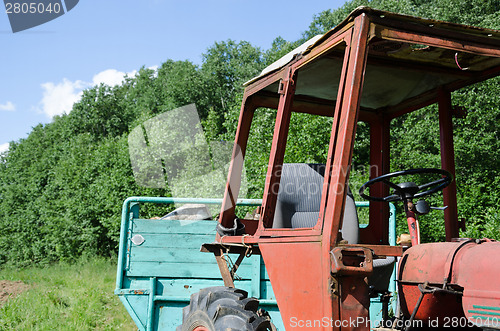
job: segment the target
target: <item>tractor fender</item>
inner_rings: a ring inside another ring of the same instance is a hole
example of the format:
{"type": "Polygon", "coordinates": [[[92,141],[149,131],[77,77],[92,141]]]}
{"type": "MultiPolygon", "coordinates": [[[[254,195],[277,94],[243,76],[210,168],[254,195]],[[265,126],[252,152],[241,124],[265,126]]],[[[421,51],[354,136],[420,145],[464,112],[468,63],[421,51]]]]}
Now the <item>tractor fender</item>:
{"type": "Polygon", "coordinates": [[[402,312],[408,317],[414,314],[416,319],[444,325],[453,319],[462,319],[478,326],[493,326],[494,317],[498,318],[497,324],[500,326],[500,264],[500,243],[486,239],[481,240],[467,239],[460,239],[454,242],[421,244],[410,248],[402,256],[399,267],[399,289],[402,312]]]}

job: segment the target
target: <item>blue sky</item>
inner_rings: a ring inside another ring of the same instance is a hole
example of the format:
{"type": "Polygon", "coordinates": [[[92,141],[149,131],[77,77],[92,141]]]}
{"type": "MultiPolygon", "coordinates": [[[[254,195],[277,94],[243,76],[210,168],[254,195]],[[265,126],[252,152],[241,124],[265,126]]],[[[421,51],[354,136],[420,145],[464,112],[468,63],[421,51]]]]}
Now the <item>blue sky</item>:
{"type": "Polygon", "coordinates": [[[78,100],[82,90],[100,82],[111,84],[119,83],[125,73],[132,73],[142,66],[155,67],[169,59],[178,60],[189,60],[197,64],[201,63],[201,56],[214,42],[228,39],[245,40],[264,49],[268,49],[275,37],[281,36],[287,40],[297,40],[308,27],[315,14],[327,9],[336,9],[344,4],[345,0],[289,1],[193,0],[189,1],[151,0],[134,1],[126,0],[80,0],[77,6],[65,15],[37,27],[13,34],[4,9],[0,13],[0,40],[2,47],[0,58],[0,152],[8,148],[8,143],[23,138],[39,123],[48,123],[54,115],[70,111],[72,103],[78,100]]]}

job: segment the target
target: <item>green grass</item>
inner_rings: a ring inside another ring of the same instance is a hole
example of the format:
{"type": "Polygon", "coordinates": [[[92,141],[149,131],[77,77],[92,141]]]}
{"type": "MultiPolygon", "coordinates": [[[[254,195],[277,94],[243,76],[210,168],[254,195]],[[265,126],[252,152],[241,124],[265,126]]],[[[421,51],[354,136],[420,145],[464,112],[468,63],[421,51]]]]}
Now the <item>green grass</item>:
{"type": "Polygon", "coordinates": [[[72,264],[63,263],[46,267],[34,267],[22,269],[6,268],[0,271],[0,280],[22,281],[31,287],[15,298],[8,300],[0,309],[0,330],[138,330],[119,300],[113,293],[115,285],[116,265],[114,260],[98,259],[90,259],[72,264]]]}

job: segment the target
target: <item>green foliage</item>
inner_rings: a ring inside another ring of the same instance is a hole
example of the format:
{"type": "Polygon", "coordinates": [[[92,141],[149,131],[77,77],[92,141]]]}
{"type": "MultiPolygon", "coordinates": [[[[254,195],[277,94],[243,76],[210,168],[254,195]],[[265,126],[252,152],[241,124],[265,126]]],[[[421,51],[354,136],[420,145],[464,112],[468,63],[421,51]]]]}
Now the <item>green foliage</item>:
{"type": "Polygon", "coordinates": [[[467,230],[464,235],[476,238],[483,230],[487,230],[484,234],[496,239],[500,239],[499,227],[500,219],[498,203],[500,199],[500,180],[497,171],[500,165],[500,135],[498,127],[500,120],[500,79],[496,78],[476,85],[469,89],[460,91],[454,94],[454,101],[469,110],[468,116],[463,119],[456,119],[454,123],[455,127],[455,155],[457,167],[457,185],[460,216],[468,221],[467,230]],[[491,226],[496,226],[496,231],[491,231],[491,226]]]}
{"type": "Polygon", "coordinates": [[[109,136],[117,136],[127,131],[129,122],[132,114],[123,107],[120,101],[121,97],[120,93],[116,93],[108,86],[101,84],[102,85],[85,90],[80,101],[74,104],[73,109],[69,117],[70,125],[73,135],[84,134],[88,133],[96,140],[102,139],[109,136]]]}
{"type": "MultiPolygon", "coordinates": [[[[122,202],[129,196],[145,195],[166,196],[171,194],[168,187],[155,189],[139,187],[135,181],[129,159],[128,136],[132,129],[157,115],[188,104],[196,104],[212,156],[218,153],[214,142],[232,142],[237,127],[244,82],[257,75],[262,69],[314,35],[326,32],[342,21],[355,8],[362,5],[395,12],[493,28],[500,28],[500,0],[475,0],[463,2],[448,0],[351,0],[336,10],[328,10],[317,14],[299,41],[288,41],[278,36],[269,50],[261,50],[247,42],[230,40],[214,43],[203,55],[203,61],[200,67],[188,61],[166,61],[156,70],[141,68],[135,76],[127,78],[123,85],[112,87],[101,85],[87,89],[68,115],[57,116],[50,124],[36,126],[27,138],[10,144],[10,150],[0,156],[0,263],[23,265],[34,263],[47,264],[56,260],[71,261],[84,254],[108,256],[116,251],[122,202]]],[[[499,238],[499,191],[494,189],[500,182],[495,172],[499,167],[500,140],[498,126],[500,115],[499,78],[453,93],[453,102],[466,107],[470,112],[466,119],[454,119],[459,207],[459,216],[468,219],[468,229],[463,235],[474,237],[483,236],[499,238]]],[[[393,121],[391,170],[440,165],[436,107],[429,107],[393,121]]],[[[291,121],[285,162],[325,162],[332,120],[304,114],[293,114],[291,121]]],[[[259,198],[262,194],[274,128],[275,110],[258,109],[254,117],[245,162],[248,184],[248,197],[259,198]]],[[[367,126],[360,123],[357,131],[350,182],[354,192],[367,178],[369,135],[367,126]]],[[[442,240],[444,234],[442,213],[435,211],[421,219],[424,241],[442,240]]],[[[149,216],[158,216],[168,210],[148,206],[144,211],[149,216]]],[[[212,169],[225,170],[224,165],[212,161],[212,169]]],[[[197,186],[186,178],[186,190],[197,186]]],[[[405,231],[406,225],[400,216],[399,230],[405,231]]],[[[441,205],[438,197],[430,201],[435,205],[441,205]]],[[[191,159],[197,158],[197,153],[191,153],[191,159]]]]}
{"type": "Polygon", "coordinates": [[[302,39],[294,42],[287,41],[281,37],[277,37],[273,42],[270,49],[266,50],[264,54],[264,58],[266,66],[271,64],[297,47],[302,43],[302,39]]]}
{"type": "Polygon", "coordinates": [[[216,42],[203,56],[203,64],[201,69],[201,73],[206,84],[204,88],[205,95],[207,99],[208,111],[208,119],[203,122],[205,129],[208,140],[214,140],[219,134],[223,134],[227,132],[224,123],[228,112],[236,113],[234,112],[240,108],[244,82],[257,75],[264,66],[262,53],[259,49],[244,41],[237,42],[230,40],[224,42],[216,42]]]}

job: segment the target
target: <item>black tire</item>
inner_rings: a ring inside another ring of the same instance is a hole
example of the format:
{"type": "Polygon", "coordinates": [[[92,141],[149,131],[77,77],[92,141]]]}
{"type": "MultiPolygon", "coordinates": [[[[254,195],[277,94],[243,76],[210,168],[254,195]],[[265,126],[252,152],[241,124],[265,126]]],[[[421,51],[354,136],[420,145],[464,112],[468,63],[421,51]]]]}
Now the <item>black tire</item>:
{"type": "Polygon", "coordinates": [[[177,328],[177,331],[192,331],[199,327],[203,327],[211,331],[257,331],[276,330],[272,324],[269,315],[264,311],[258,308],[258,300],[254,298],[248,298],[246,291],[233,288],[223,287],[212,287],[203,289],[199,292],[191,295],[190,304],[183,309],[183,324],[177,328]]]}

